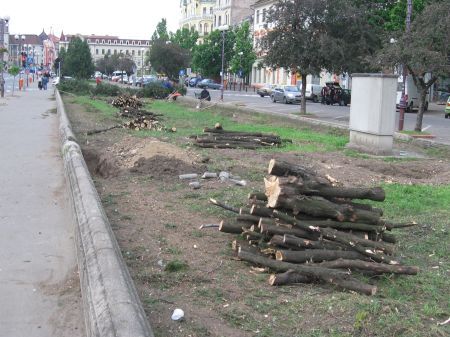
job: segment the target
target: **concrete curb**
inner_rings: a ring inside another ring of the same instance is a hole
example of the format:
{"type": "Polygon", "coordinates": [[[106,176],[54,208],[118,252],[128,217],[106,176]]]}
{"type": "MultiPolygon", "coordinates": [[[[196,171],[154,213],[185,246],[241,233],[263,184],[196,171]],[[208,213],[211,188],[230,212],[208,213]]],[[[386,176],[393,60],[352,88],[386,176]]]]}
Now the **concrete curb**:
{"type": "MultiPolygon", "coordinates": [[[[204,107],[211,106],[216,106],[227,109],[232,109],[235,111],[240,111],[248,113],[253,112],[275,116],[280,116],[286,118],[304,122],[311,125],[327,126],[328,127],[341,129],[348,130],[349,126],[336,123],[318,120],[311,118],[294,115],[282,114],[274,112],[263,111],[247,107],[236,105],[237,102],[224,103],[220,102],[204,102],[204,107]]],[[[433,140],[416,138],[399,132],[394,132],[394,139],[397,140],[409,142],[415,145],[426,147],[449,147],[449,145],[442,143],[437,142],[433,140]]],[[[197,103],[199,101],[192,97],[183,96],[176,100],[183,104],[197,103]]]]}
{"type": "Polygon", "coordinates": [[[56,89],[57,107],[60,119],[61,145],[66,178],[69,189],[76,226],[77,253],[87,337],[154,337],[152,330],[142,306],[135,287],[121,254],[120,250],[105,213],[78,144],[76,142],[60,96],[56,89]]]}

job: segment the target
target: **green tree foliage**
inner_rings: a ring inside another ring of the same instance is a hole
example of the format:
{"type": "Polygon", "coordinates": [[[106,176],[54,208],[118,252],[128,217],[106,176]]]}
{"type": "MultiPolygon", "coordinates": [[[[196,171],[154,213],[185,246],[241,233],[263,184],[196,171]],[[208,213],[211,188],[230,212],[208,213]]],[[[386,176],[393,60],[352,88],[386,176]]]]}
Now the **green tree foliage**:
{"type": "Polygon", "coordinates": [[[194,29],[190,30],[186,28],[181,28],[183,29],[178,29],[175,34],[171,34],[170,40],[172,43],[176,43],[181,47],[191,52],[191,54],[193,50],[196,45],[199,35],[194,29]]]}
{"type": "MultiPolygon", "coordinates": [[[[384,28],[388,31],[392,31],[405,30],[406,15],[407,9],[407,0],[400,0],[396,1],[391,1],[386,9],[385,15],[385,19],[384,28]]],[[[432,0],[412,0],[412,4],[414,16],[416,16],[420,14],[428,4],[436,1],[432,0]]]]}
{"type": "Polygon", "coordinates": [[[426,6],[421,15],[416,15],[412,21],[410,34],[406,32],[402,29],[396,32],[397,38],[395,43],[386,43],[384,48],[380,53],[378,59],[380,63],[386,66],[399,68],[403,65],[407,65],[408,75],[411,75],[419,91],[420,100],[415,129],[417,131],[421,131],[427,92],[440,76],[450,76],[450,8],[446,2],[437,2],[426,6]],[[432,74],[429,78],[425,74],[432,74]]]}
{"type": "Polygon", "coordinates": [[[164,17],[157,25],[155,30],[151,38],[152,41],[160,40],[167,41],[169,40],[169,34],[167,30],[167,21],[164,17]]]}
{"type": "Polygon", "coordinates": [[[196,46],[192,59],[192,66],[195,71],[207,77],[219,78],[220,76],[222,61],[221,57],[222,53],[223,36],[225,36],[224,59],[224,68],[225,70],[229,68],[229,64],[234,54],[235,34],[233,30],[222,32],[218,30],[214,30],[206,37],[203,44],[196,46]]]}
{"type": "Polygon", "coordinates": [[[235,35],[235,39],[234,52],[231,59],[230,64],[230,69],[232,73],[238,73],[239,70],[242,70],[244,76],[248,75],[251,72],[252,66],[256,59],[256,55],[253,49],[253,41],[252,36],[250,30],[250,23],[246,20],[241,26],[236,29],[235,35]]]}
{"type": "Polygon", "coordinates": [[[306,88],[306,75],[311,74],[318,75],[323,68],[333,72],[348,72],[363,69],[369,64],[369,56],[375,52],[376,48],[380,45],[377,32],[368,19],[364,0],[357,3],[351,0],[279,0],[268,13],[266,26],[267,34],[261,39],[260,46],[265,53],[264,62],[268,65],[275,68],[283,67],[302,76],[302,96],[301,113],[306,114],[305,92],[306,88]]]}
{"type": "Polygon", "coordinates": [[[94,71],[94,67],[89,47],[86,41],[82,41],[80,38],[76,37],[70,41],[64,60],[63,64],[64,74],[80,79],[88,79],[92,75],[94,71]]]}
{"type": "Polygon", "coordinates": [[[20,68],[19,67],[14,65],[14,66],[9,67],[8,72],[14,78],[13,81],[13,86],[12,95],[14,95],[15,83],[15,77],[19,74],[20,70],[20,68]]]}
{"type": "Polygon", "coordinates": [[[189,65],[190,59],[189,53],[186,49],[182,48],[177,44],[162,40],[157,40],[152,42],[153,43],[149,53],[149,60],[151,65],[153,69],[159,73],[163,73],[168,76],[172,80],[177,80],[178,78],[179,70],[185,68],[189,65]]]}

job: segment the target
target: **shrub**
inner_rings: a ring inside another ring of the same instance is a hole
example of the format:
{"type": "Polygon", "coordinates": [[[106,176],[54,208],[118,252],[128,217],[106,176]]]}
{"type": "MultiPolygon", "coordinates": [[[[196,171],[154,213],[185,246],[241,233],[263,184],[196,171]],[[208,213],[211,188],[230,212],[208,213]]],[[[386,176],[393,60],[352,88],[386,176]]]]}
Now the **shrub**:
{"type": "Polygon", "coordinates": [[[180,94],[185,95],[186,95],[187,91],[187,88],[183,85],[178,85],[176,86],[175,87],[175,88],[180,94]]]}
{"type": "Polygon", "coordinates": [[[57,86],[60,91],[63,92],[69,92],[78,95],[90,95],[92,91],[92,87],[87,80],[68,79],[64,79],[66,80],[61,81],[57,86]]]}
{"type": "Polygon", "coordinates": [[[94,87],[92,91],[92,94],[98,96],[110,96],[108,97],[114,96],[118,96],[122,94],[122,90],[119,86],[111,84],[105,83],[100,83],[94,87]]]}
{"type": "Polygon", "coordinates": [[[166,98],[172,91],[169,89],[161,85],[163,84],[156,82],[155,83],[151,83],[147,85],[142,89],[142,93],[143,97],[154,98],[159,99],[166,98]]]}

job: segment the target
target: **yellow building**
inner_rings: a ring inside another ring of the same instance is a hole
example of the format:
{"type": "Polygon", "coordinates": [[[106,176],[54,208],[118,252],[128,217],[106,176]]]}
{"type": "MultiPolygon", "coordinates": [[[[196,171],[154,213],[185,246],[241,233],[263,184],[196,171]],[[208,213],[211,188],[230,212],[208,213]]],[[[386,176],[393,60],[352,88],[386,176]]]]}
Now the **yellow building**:
{"type": "Polygon", "coordinates": [[[180,0],[180,6],[181,14],[180,27],[183,28],[193,29],[199,33],[199,38],[198,43],[202,43],[205,36],[206,36],[212,31],[213,27],[213,12],[216,1],[214,0],[180,0]]]}

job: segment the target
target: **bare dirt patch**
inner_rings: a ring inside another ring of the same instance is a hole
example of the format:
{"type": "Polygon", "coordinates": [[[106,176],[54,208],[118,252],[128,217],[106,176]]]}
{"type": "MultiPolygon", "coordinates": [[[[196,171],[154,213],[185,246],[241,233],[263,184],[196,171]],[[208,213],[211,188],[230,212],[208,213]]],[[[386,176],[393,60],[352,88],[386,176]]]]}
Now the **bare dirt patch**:
{"type": "MultiPolygon", "coordinates": [[[[156,336],[198,337],[297,336],[339,336],[355,336],[362,335],[355,326],[356,306],[342,307],[339,301],[351,302],[366,301],[361,296],[315,285],[306,285],[272,289],[267,283],[267,275],[251,268],[245,263],[235,260],[230,251],[230,241],[235,237],[210,229],[198,229],[201,224],[213,224],[226,217],[227,213],[208,204],[209,197],[214,197],[234,205],[242,205],[249,191],[263,189],[262,178],[272,157],[298,162],[337,179],[345,185],[376,185],[380,183],[442,184],[450,183],[449,160],[425,159],[386,162],[382,159],[349,157],[342,153],[313,153],[309,154],[257,152],[227,149],[203,151],[181,147],[152,138],[139,138],[122,129],[83,138],[82,146],[102,201],[156,336]],[[215,180],[203,182],[201,190],[192,190],[185,181],[180,181],[177,175],[185,173],[201,173],[207,170],[217,172],[224,169],[249,181],[248,187],[240,187],[215,180]],[[175,323],[169,318],[176,307],[185,310],[185,321],[175,323]],[[105,169],[101,169],[100,158],[106,158],[105,169]],[[177,267],[172,273],[166,269],[168,265],[177,267]]],[[[68,105],[68,110],[75,130],[86,130],[97,124],[89,113],[74,105],[68,105]]],[[[376,331],[368,331],[363,336],[378,336],[376,331]]]]}

